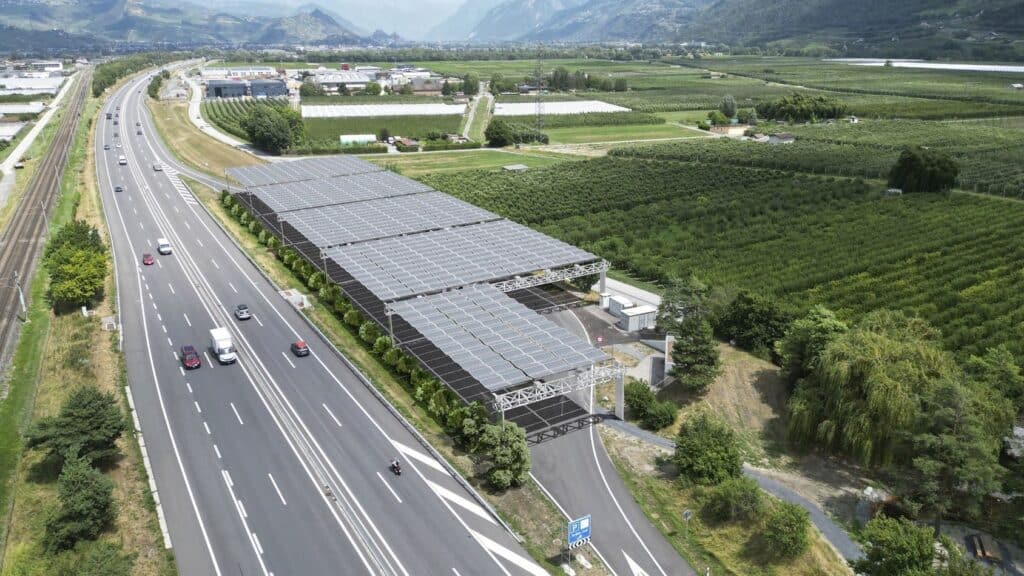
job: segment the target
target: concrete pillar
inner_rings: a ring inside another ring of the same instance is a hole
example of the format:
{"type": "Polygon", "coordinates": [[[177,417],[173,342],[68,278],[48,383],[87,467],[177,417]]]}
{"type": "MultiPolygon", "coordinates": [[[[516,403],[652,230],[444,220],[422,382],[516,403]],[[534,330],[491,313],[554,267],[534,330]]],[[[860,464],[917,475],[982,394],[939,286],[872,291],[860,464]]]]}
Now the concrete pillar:
{"type": "Polygon", "coordinates": [[[598,294],[602,294],[606,292],[606,271],[602,270],[599,274],[599,285],[598,294]]]}
{"type": "Polygon", "coordinates": [[[618,419],[624,421],[624,370],[622,370],[620,365],[616,378],[615,397],[615,414],[618,419]]]}

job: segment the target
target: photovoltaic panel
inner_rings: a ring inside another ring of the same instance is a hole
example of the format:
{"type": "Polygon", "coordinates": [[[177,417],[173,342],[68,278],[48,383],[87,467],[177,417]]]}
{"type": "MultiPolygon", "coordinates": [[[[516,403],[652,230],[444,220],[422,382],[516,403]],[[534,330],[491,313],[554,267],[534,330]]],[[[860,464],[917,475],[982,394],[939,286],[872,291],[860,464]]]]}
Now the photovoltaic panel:
{"type": "Polygon", "coordinates": [[[303,181],[343,175],[382,171],[381,167],[361,159],[347,155],[335,155],[337,156],[322,157],[280,162],[254,166],[231,168],[226,171],[228,175],[247,187],[303,181]]]}
{"type": "Polygon", "coordinates": [[[345,175],[306,181],[266,185],[248,188],[246,193],[251,194],[264,203],[268,209],[279,214],[292,211],[381,198],[426,192],[432,190],[429,186],[388,171],[379,171],[349,175],[345,175]]]}
{"type": "Polygon", "coordinates": [[[309,242],[322,249],[350,243],[500,219],[497,215],[440,192],[433,191],[424,193],[292,211],[280,214],[279,220],[290,225],[309,242]]]}
{"type": "Polygon", "coordinates": [[[458,286],[528,274],[541,270],[594,261],[599,259],[592,254],[510,221],[498,221],[335,247],[326,251],[325,255],[382,300],[388,301],[458,286]]]}
{"type": "Polygon", "coordinates": [[[489,390],[493,391],[583,368],[608,359],[605,354],[489,285],[473,285],[465,288],[393,303],[392,309],[439,349],[489,390]]]}

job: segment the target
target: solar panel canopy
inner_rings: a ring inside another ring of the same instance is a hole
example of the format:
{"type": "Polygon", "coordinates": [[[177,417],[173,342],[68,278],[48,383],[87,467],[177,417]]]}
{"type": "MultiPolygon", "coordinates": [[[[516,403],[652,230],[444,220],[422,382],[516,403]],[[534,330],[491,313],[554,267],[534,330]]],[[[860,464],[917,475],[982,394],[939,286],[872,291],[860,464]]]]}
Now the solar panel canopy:
{"type": "Polygon", "coordinates": [[[440,192],[432,192],[380,199],[287,212],[279,215],[279,220],[288,223],[309,242],[322,249],[345,244],[455,226],[500,219],[497,215],[440,192]]]}
{"type": "Polygon", "coordinates": [[[382,167],[352,156],[338,155],[335,156],[286,161],[254,166],[231,168],[226,171],[228,175],[247,187],[303,181],[336,176],[378,171],[383,171],[382,167]]]}
{"type": "Polygon", "coordinates": [[[573,370],[587,368],[608,358],[605,354],[489,285],[476,285],[460,289],[402,301],[391,305],[393,310],[491,392],[495,392],[516,385],[553,376],[573,370]]]}
{"type": "Polygon", "coordinates": [[[356,174],[336,176],[300,182],[288,182],[250,187],[247,192],[260,200],[273,212],[280,214],[291,211],[405,195],[433,191],[429,186],[388,171],[377,171],[356,174]]]}
{"type": "Polygon", "coordinates": [[[327,250],[326,255],[380,299],[387,301],[475,283],[527,274],[540,270],[594,261],[598,258],[592,254],[510,221],[498,220],[485,223],[336,247],[327,250]]]}

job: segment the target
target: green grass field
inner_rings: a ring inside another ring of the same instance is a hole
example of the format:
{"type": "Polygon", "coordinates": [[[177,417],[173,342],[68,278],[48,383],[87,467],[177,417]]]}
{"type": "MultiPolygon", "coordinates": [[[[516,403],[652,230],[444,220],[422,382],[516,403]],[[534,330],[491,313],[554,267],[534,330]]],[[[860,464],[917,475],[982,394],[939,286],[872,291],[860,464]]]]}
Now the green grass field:
{"type": "Polygon", "coordinates": [[[462,115],[447,115],[445,116],[407,116],[340,118],[308,118],[304,120],[309,138],[314,141],[323,140],[336,140],[340,134],[379,134],[382,129],[386,129],[391,134],[414,138],[424,138],[429,132],[454,133],[458,131],[462,119],[462,115]]]}
{"type": "Polygon", "coordinates": [[[447,173],[471,170],[498,170],[507,165],[516,164],[524,164],[532,169],[545,167],[568,161],[573,161],[573,157],[508,152],[496,150],[481,149],[461,152],[441,152],[365,157],[371,162],[394,169],[407,176],[417,177],[429,174],[447,173]]]}
{"type": "Polygon", "coordinates": [[[612,142],[675,138],[702,137],[697,132],[671,124],[659,125],[633,125],[561,128],[545,129],[544,132],[549,135],[551,144],[577,144],[601,142],[612,142]]]}

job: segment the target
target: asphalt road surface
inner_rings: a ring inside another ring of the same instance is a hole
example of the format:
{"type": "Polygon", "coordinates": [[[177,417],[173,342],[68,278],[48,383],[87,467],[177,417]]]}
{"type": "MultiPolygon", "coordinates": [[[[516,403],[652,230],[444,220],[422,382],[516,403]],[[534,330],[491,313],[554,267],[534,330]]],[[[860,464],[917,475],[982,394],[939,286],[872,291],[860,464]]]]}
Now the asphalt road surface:
{"type": "Polygon", "coordinates": [[[144,105],[146,76],[139,76],[118,91],[101,110],[96,140],[97,173],[114,255],[122,336],[130,385],[171,546],[182,575],[456,574],[545,574],[502,526],[368,387],[362,378],[279,294],[221,230],[176,175],[184,169],[165,151],[144,105]],[[209,329],[224,325],[231,331],[240,360],[223,367],[209,353],[209,329]],[[202,353],[202,368],[185,371],[177,353],[187,343],[202,353]],[[290,342],[305,339],[313,354],[300,359],[289,353],[290,342]],[[241,323],[230,312],[240,302],[248,305],[256,317],[241,323]],[[157,255],[156,239],[164,237],[174,246],[171,255],[157,255]],[[403,462],[403,475],[393,476],[386,465],[395,455],[403,462]],[[104,118],[105,112],[119,113],[119,126],[104,118]],[[152,253],[156,264],[143,266],[142,254],[152,253]]]}

